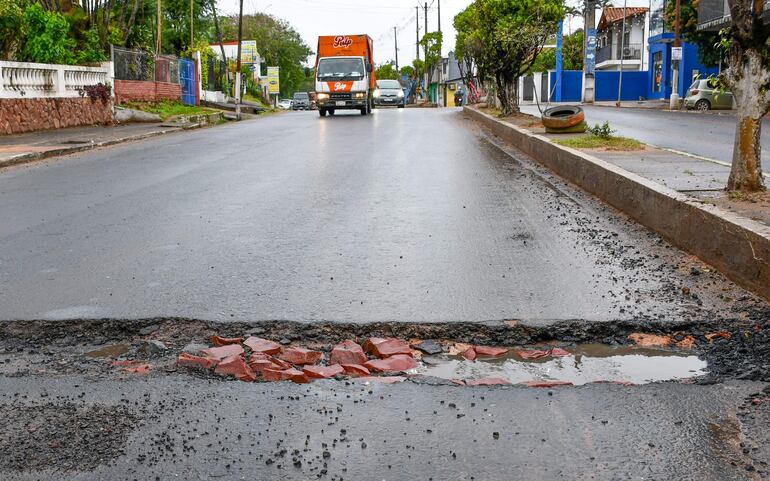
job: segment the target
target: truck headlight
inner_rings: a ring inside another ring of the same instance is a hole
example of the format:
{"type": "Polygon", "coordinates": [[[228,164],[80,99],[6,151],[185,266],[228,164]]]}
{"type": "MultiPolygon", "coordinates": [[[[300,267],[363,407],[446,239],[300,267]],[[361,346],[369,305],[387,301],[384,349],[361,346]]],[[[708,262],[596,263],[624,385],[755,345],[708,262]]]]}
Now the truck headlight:
{"type": "Polygon", "coordinates": [[[329,94],[325,93],[318,93],[317,95],[317,99],[320,100],[325,100],[329,99],[329,94]]]}
{"type": "Polygon", "coordinates": [[[357,99],[364,99],[366,95],[364,92],[357,92],[354,94],[354,98],[357,99]]]}
{"type": "Polygon", "coordinates": [[[374,90],[373,96],[376,97],[380,97],[381,95],[381,91],[379,89],[375,89],[377,90],[374,90]]]}
{"type": "Polygon", "coordinates": [[[397,93],[397,97],[399,98],[403,98],[404,96],[404,92],[401,90],[400,89],[397,93]]]}

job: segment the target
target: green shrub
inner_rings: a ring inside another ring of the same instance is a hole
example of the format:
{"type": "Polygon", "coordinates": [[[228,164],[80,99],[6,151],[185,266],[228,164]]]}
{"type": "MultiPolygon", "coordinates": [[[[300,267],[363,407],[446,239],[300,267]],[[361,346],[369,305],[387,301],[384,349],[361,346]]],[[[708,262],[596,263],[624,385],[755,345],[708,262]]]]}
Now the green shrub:
{"type": "Polygon", "coordinates": [[[35,3],[26,7],[24,12],[22,33],[24,37],[24,43],[19,60],[30,62],[58,64],[73,64],[75,60],[74,51],[76,42],[68,36],[69,30],[69,24],[63,15],[55,12],[47,12],[39,4],[35,3]]]}
{"type": "Polygon", "coordinates": [[[592,127],[588,127],[588,131],[593,135],[600,138],[605,139],[610,139],[616,131],[611,128],[608,122],[605,121],[603,125],[596,124],[592,127]]]}

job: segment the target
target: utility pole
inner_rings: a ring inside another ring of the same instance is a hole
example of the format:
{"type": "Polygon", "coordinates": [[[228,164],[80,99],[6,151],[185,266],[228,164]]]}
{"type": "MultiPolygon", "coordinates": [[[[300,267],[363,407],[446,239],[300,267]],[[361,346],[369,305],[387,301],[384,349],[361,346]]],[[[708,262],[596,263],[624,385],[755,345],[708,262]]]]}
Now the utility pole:
{"type": "Polygon", "coordinates": [[[419,43],[420,40],[419,35],[419,6],[415,6],[416,12],[416,59],[420,60],[419,43]]]}
{"type": "Polygon", "coordinates": [[[428,5],[426,1],[424,4],[424,18],[425,32],[426,34],[429,32],[428,27],[428,18],[427,14],[428,10],[428,5]]]}
{"type": "Polygon", "coordinates": [[[441,32],[441,2],[442,1],[438,0],[437,10],[438,16],[438,31],[441,32]]]}
{"type": "Polygon", "coordinates": [[[190,48],[192,51],[194,40],[194,36],[193,15],[193,0],[190,0],[190,48]]]}
{"type": "MultiPolygon", "coordinates": [[[[428,68],[427,41],[424,47],[425,62],[424,73],[424,82],[425,98],[430,101],[429,97],[429,93],[430,85],[428,85],[428,68]]],[[[429,32],[428,27],[428,16],[427,18],[428,7],[427,0],[424,4],[424,26],[426,36],[429,32]]]]}
{"type": "MultiPolygon", "coordinates": [[[[679,78],[679,69],[681,61],[678,59],[673,59],[674,65],[672,83],[672,92],[670,98],[670,109],[674,109],[678,108],[679,98],[678,90],[679,78]]],[[[680,41],[681,33],[681,4],[680,0],[676,0],[675,10],[675,35],[673,43],[673,48],[677,48],[681,57],[681,39],[680,41]]]]}
{"type": "Polygon", "coordinates": [[[394,32],[395,52],[395,65],[396,71],[398,74],[399,69],[398,64],[398,52],[397,31],[397,27],[393,27],[394,32]]]}
{"type": "Polygon", "coordinates": [[[238,28],[238,42],[237,49],[236,72],[235,78],[236,80],[235,92],[236,100],[236,116],[237,120],[241,120],[241,110],[240,106],[241,102],[241,54],[242,32],[243,1],[244,0],[240,0],[238,28]]]}
{"type": "Polygon", "coordinates": [[[595,18],[596,0],[585,0],[584,5],[584,23],[585,27],[583,72],[584,72],[583,92],[582,99],[584,103],[593,103],[595,99],[595,67],[596,39],[595,18]]]}
{"type": "Polygon", "coordinates": [[[161,4],[161,0],[156,0],[156,5],[157,9],[156,14],[157,24],[156,47],[156,56],[161,54],[162,40],[162,33],[161,4]]]}
{"type": "Polygon", "coordinates": [[[624,63],[624,59],[625,39],[627,12],[627,0],[624,0],[623,15],[623,19],[621,35],[620,52],[620,66],[618,86],[618,96],[616,104],[616,108],[621,106],[622,82],[624,63]]]}

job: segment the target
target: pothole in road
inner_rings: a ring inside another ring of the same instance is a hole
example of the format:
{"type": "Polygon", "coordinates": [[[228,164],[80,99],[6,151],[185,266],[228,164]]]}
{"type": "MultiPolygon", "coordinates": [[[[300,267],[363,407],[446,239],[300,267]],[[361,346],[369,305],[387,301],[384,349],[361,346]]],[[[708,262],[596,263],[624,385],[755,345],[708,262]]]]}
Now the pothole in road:
{"type": "Polygon", "coordinates": [[[596,382],[608,382],[642,384],[659,381],[688,379],[706,374],[707,363],[696,356],[676,351],[622,346],[618,347],[594,343],[557,350],[557,355],[551,355],[552,350],[532,349],[513,349],[501,356],[469,360],[460,355],[441,354],[423,357],[421,365],[409,373],[467,382],[472,384],[481,380],[491,384],[493,380],[514,384],[542,385],[568,383],[574,385],[579,385],[596,382]]]}

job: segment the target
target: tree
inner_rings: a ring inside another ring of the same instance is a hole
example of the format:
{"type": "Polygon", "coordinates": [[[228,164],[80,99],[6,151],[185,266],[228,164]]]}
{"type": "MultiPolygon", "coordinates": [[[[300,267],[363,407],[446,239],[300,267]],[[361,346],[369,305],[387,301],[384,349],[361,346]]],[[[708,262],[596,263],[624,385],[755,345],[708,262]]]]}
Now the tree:
{"type": "Polygon", "coordinates": [[[731,24],[726,42],[729,46],[728,62],[730,67],[723,73],[722,78],[733,93],[737,106],[737,124],[731,171],[728,181],[727,190],[755,191],[764,190],[761,165],[761,147],[760,140],[762,117],[770,111],[770,27],[763,22],[764,0],[728,0],[731,16],[731,24]]]}
{"type": "MultiPolygon", "coordinates": [[[[584,34],[582,29],[579,29],[570,35],[564,35],[562,47],[563,65],[564,70],[583,70],[583,48],[584,34]]],[[[542,72],[555,69],[556,65],[556,53],[555,49],[545,49],[540,52],[535,61],[530,67],[529,72],[542,72]]]]}
{"type": "Polygon", "coordinates": [[[381,65],[376,68],[375,75],[376,79],[398,79],[399,76],[398,71],[396,71],[392,63],[389,62],[381,65]]]}
{"type": "MultiPolygon", "coordinates": [[[[280,67],[280,92],[282,96],[286,97],[295,92],[305,79],[304,65],[313,51],[304,42],[299,34],[285,21],[263,13],[243,16],[243,40],[256,40],[258,50],[263,60],[267,65],[280,67]]],[[[223,37],[233,39],[237,38],[238,16],[220,18],[223,37]]]]}
{"type": "Polygon", "coordinates": [[[69,24],[63,15],[59,13],[45,10],[38,4],[34,3],[26,7],[23,17],[23,29],[22,34],[24,38],[23,47],[20,54],[20,60],[28,62],[60,64],[72,64],[75,60],[73,53],[75,42],[69,35],[69,24]]]}
{"type": "Polygon", "coordinates": [[[0,59],[10,59],[19,46],[19,32],[22,28],[25,4],[19,0],[0,0],[0,59]]]}
{"type": "Polygon", "coordinates": [[[464,30],[461,35],[473,50],[474,59],[481,80],[491,79],[494,83],[497,99],[504,116],[518,111],[518,78],[528,71],[542,49],[547,38],[556,31],[558,21],[563,18],[564,12],[561,0],[475,0],[466,10],[470,9],[470,15],[465,15],[460,25],[464,30]]]}
{"type": "Polygon", "coordinates": [[[423,68],[427,75],[427,83],[426,88],[430,88],[435,70],[435,68],[442,59],[441,54],[443,36],[441,32],[429,32],[424,35],[420,42],[425,52],[425,60],[423,64],[423,68]]]}
{"type": "Polygon", "coordinates": [[[414,67],[407,65],[408,66],[403,66],[400,70],[400,74],[401,76],[405,76],[410,79],[414,77],[415,70],[414,67]]]}
{"type": "MultiPolygon", "coordinates": [[[[699,0],[680,0],[680,28],[684,40],[698,46],[698,61],[705,66],[714,67],[718,65],[723,55],[723,50],[714,47],[719,41],[719,35],[717,32],[705,31],[698,31],[697,27],[698,23],[698,6],[699,0]]],[[[666,3],[664,15],[664,20],[669,31],[674,31],[675,20],[676,16],[676,2],[670,1],[666,3]]]]}

